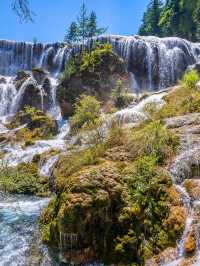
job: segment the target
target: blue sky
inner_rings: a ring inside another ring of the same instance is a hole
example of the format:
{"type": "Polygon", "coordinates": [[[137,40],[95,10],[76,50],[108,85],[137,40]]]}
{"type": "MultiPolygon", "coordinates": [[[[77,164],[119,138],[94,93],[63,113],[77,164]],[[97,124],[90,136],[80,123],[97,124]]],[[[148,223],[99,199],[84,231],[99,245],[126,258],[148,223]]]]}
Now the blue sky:
{"type": "MultiPolygon", "coordinates": [[[[71,21],[76,19],[82,0],[30,0],[31,6],[36,15],[34,23],[20,23],[18,19],[12,11],[9,5],[10,0],[0,0],[0,7],[1,12],[0,21],[0,39],[7,39],[23,41],[32,41],[35,36],[39,42],[47,42],[62,41],[66,30],[71,21]]],[[[136,34],[142,18],[143,13],[145,10],[149,0],[85,0],[88,10],[95,10],[97,14],[100,27],[101,26],[109,26],[108,33],[116,34],[129,35],[136,34]]]]}

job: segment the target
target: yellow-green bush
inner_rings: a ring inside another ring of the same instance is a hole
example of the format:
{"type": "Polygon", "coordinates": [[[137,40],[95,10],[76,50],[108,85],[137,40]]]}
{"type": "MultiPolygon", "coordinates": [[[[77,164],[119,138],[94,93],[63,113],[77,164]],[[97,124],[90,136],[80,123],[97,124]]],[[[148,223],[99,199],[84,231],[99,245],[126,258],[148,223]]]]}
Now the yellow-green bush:
{"type": "Polygon", "coordinates": [[[134,130],[133,132],[133,136],[130,143],[129,144],[128,148],[129,148],[131,152],[133,157],[141,157],[145,155],[151,155],[155,156],[156,159],[157,157],[158,162],[163,162],[169,158],[174,154],[179,143],[177,136],[168,130],[165,125],[164,125],[159,121],[153,121],[149,123],[144,125],[144,126],[134,130]]]}
{"type": "Polygon", "coordinates": [[[189,89],[195,89],[196,87],[196,85],[199,80],[199,75],[197,71],[196,70],[193,70],[186,72],[183,77],[181,81],[181,84],[184,88],[189,89]]]}
{"type": "Polygon", "coordinates": [[[96,128],[101,125],[100,124],[101,106],[101,104],[95,97],[87,95],[81,95],[80,98],[75,105],[75,109],[74,114],[71,118],[70,120],[71,128],[72,132],[73,132],[77,133],[80,129],[85,130],[91,130],[96,128]]]}

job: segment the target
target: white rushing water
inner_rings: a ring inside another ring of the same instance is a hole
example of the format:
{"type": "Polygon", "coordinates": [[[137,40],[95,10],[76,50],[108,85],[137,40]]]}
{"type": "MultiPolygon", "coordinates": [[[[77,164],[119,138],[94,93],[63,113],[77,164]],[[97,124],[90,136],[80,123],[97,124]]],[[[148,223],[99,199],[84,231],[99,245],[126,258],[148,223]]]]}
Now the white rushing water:
{"type": "Polygon", "coordinates": [[[121,110],[115,113],[114,116],[121,124],[125,124],[134,125],[146,118],[145,115],[144,108],[149,104],[155,104],[156,108],[158,108],[159,109],[164,103],[163,97],[168,93],[165,91],[161,91],[157,93],[155,93],[153,94],[148,96],[144,99],[139,102],[140,103],[135,103],[134,105],[121,110]]]}
{"type": "Polygon", "coordinates": [[[175,266],[184,265],[199,266],[200,264],[199,234],[199,229],[200,227],[198,214],[200,209],[200,201],[195,199],[187,193],[184,185],[184,181],[187,180],[195,182],[193,185],[198,189],[200,186],[200,157],[199,138],[197,134],[194,139],[191,133],[186,133],[182,141],[181,148],[178,155],[175,159],[170,168],[175,188],[179,191],[182,198],[183,203],[187,211],[187,217],[185,222],[185,226],[182,237],[178,242],[177,246],[178,256],[175,260],[161,266],[175,266]],[[193,258],[190,262],[185,262],[189,257],[186,253],[184,244],[192,230],[196,230],[197,227],[197,231],[194,232],[196,239],[196,250],[194,251],[193,258]],[[195,175],[193,172],[196,168],[195,175]]]}
{"type": "Polygon", "coordinates": [[[13,197],[2,195],[0,198],[0,266],[28,266],[27,261],[30,255],[29,250],[35,233],[37,229],[37,220],[42,210],[48,203],[49,199],[42,199],[26,197],[13,197]]]}

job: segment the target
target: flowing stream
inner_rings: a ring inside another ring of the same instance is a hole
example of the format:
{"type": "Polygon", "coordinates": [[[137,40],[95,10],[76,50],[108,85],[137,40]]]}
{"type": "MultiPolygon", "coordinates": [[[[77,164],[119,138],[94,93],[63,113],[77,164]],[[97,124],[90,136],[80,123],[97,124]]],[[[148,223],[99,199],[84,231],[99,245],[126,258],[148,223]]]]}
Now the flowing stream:
{"type": "MultiPolygon", "coordinates": [[[[37,221],[40,214],[42,210],[48,203],[49,199],[43,199],[20,196],[9,196],[4,194],[0,196],[0,266],[20,266],[35,265],[33,264],[27,264],[27,262],[30,258],[31,254],[30,249],[33,242],[34,244],[34,238],[38,229],[37,221]]],[[[47,261],[46,265],[50,265],[51,260],[48,257],[47,252],[41,244],[41,253],[44,261],[47,261]]],[[[33,257],[31,260],[33,261],[33,257]]]]}

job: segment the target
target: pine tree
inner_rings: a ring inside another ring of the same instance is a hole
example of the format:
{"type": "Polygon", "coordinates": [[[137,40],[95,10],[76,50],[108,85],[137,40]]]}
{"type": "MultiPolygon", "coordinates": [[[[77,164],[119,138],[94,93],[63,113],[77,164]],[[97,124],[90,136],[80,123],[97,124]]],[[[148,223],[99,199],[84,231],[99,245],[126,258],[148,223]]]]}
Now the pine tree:
{"type": "Polygon", "coordinates": [[[78,35],[82,41],[83,45],[85,42],[85,40],[88,36],[88,26],[87,28],[89,18],[87,13],[87,9],[85,4],[84,1],[80,9],[80,13],[77,19],[78,23],[78,35]]]}
{"type": "Polygon", "coordinates": [[[90,14],[88,21],[87,28],[87,37],[92,38],[92,37],[100,35],[106,32],[107,28],[98,28],[97,23],[97,17],[95,12],[93,10],[90,14]]]}
{"type": "Polygon", "coordinates": [[[97,16],[95,12],[93,11],[88,15],[87,9],[85,3],[83,2],[82,6],[81,6],[79,15],[77,18],[77,22],[73,22],[71,23],[66,35],[64,39],[67,42],[81,42],[84,44],[86,39],[101,35],[102,34],[106,32],[107,28],[99,28],[97,22],[97,16]]]}
{"type": "Polygon", "coordinates": [[[179,36],[180,34],[180,19],[181,13],[180,4],[180,0],[167,0],[165,6],[161,15],[160,24],[163,28],[164,35],[167,36],[179,36]]]}
{"type": "Polygon", "coordinates": [[[196,29],[195,36],[196,40],[198,40],[199,42],[200,38],[200,0],[198,0],[197,3],[196,9],[194,10],[193,14],[193,18],[196,25],[196,29]]]}
{"type": "Polygon", "coordinates": [[[194,17],[194,13],[197,7],[197,0],[168,0],[165,6],[161,15],[160,25],[163,27],[163,31],[165,36],[175,36],[185,38],[191,40],[196,40],[196,29],[197,31],[196,23],[194,17]]]}
{"type": "Polygon", "coordinates": [[[159,24],[161,12],[162,10],[162,2],[159,0],[151,0],[150,4],[148,6],[147,10],[144,15],[143,17],[143,21],[142,25],[139,30],[139,34],[142,35],[150,35],[161,36],[161,28],[159,24]]]}
{"type": "Polygon", "coordinates": [[[78,26],[76,22],[72,22],[70,25],[66,35],[64,39],[65,42],[73,43],[78,41],[78,26]]]}

